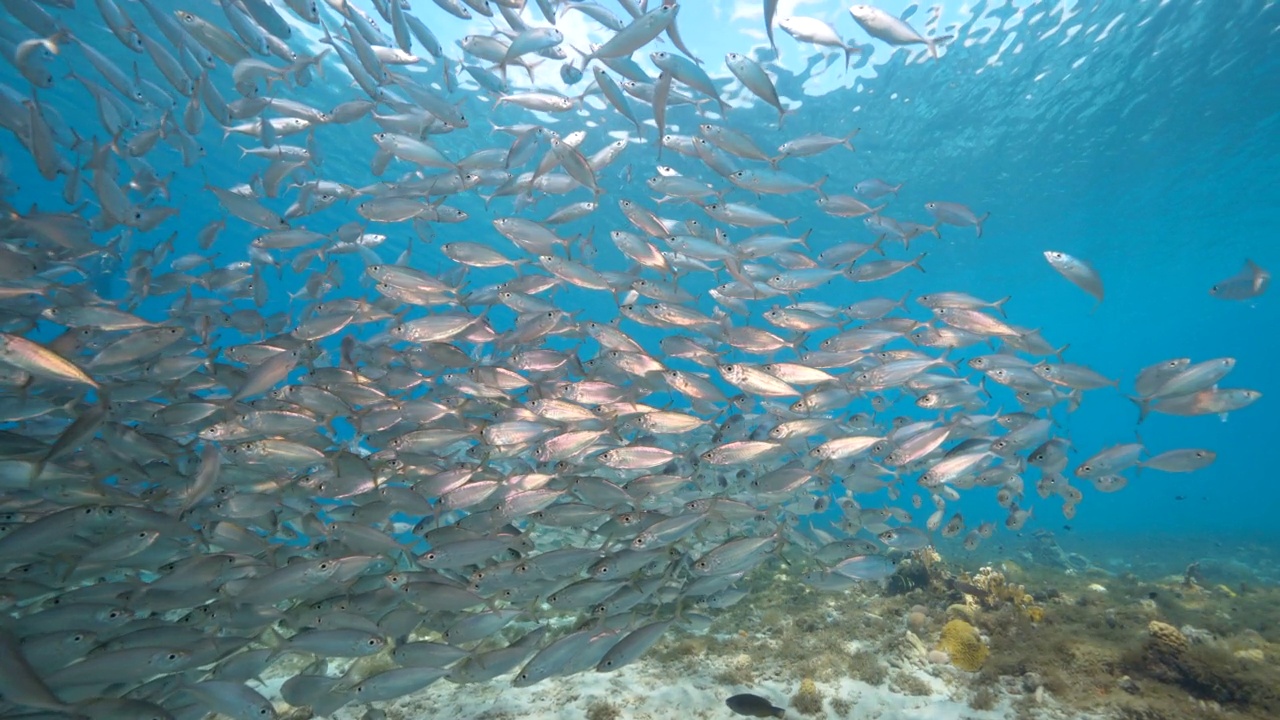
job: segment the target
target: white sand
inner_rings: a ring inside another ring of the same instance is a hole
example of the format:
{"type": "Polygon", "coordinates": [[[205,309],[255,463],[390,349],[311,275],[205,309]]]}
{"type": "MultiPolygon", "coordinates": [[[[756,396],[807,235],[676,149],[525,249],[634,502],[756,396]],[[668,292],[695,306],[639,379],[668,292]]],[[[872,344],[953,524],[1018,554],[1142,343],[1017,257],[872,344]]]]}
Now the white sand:
{"type": "MultiPolygon", "coordinates": [[[[484,684],[456,685],[443,680],[420,692],[379,706],[391,720],[494,720],[535,718],[583,720],[592,706],[604,701],[618,707],[618,720],[730,719],[739,717],[726,708],[725,698],[740,692],[752,692],[770,699],[775,705],[787,708],[786,718],[819,718],[860,720],[1018,720],[1083,717],[1078,713],[1065,711],[1048,698],[1030,714],[1013,710],[1014,696],[1003,695],[994,710],[980,711],[969,708],[963,674],[944,667],[937,670],[947,681],[920,667],[906,669],[934,689],[932,696],[902,695],[885,686],[876,686],[850,679],[816,685],[825,699],[823,714],[804,716],[789,705],[798,685],[765,679],[749,687],[725,685],[712,678],[720,667],[711,659],[700,673],[676,675],[678,666],[643,660],[611,673],[586,672],[567,677],[554,678],[528,688],[512,688],[509,675],[484,684]],[[830,699],[842,698],[850,704],[844,715],[834,712],[830,699]]],[[[359,720],[365,709],[348,706],[334,715],[335,720],[359,720]]]]}

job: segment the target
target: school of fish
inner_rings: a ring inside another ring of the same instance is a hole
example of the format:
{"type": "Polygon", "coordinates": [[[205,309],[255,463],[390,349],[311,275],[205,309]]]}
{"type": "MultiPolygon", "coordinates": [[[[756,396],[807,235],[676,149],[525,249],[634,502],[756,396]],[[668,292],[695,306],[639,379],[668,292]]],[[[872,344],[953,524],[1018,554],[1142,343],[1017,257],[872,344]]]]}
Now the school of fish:
{"type": "MultiPolygon", "coordinates": [[[[732,51],[722,59],[694,55],[674,2],[525,0],[325,1],[0,0],[3,47],[0,268],[0,716],[32,718],[304,718],[394,699],[439,681],[529,684],[576,672],[616,670],[638,659],[674,626],[697,631],[746,594],[744,577],[765,564],[784,563],[813,588],[835,591],[889,577],[898,558],[948,536],[973,549],[994,533],[1022,529],[1038,495],[1072,518],[1084,484],[1111,493],[1138,469],[1189,473],[1215,461],[1210,448],[1152,450],[1128,437],[1072,463],[1068,418],[1085,394],[1119,387],[1005,313],[1012,300],[948,292],[881,298],[876,280],[926,270],[931,237],[981,238],[989,216],[952,200],[892,208],[902,180],[868,179],[845,189],[787,170],[800,157],[854,152],[855,126],[777,140],[793,107],[777,92],[766,59],[732,51]],[[577,14],[609,39],[593,47],[570,47],[556,20],[577,14]],[[951,506],[974,488],[995,494],[990,516],[970,519],[951,506]],[[284,657],[307,661],[270,698],[261,682],[284,657]],[[858,501],[882,490],[919,508],[858,501]],[[745,122],[762,103],[777,125],[745,122]],[[835,287],[846,304],[813,300],[835,287]],[[467,29],[455,48],[436,36],[467,29]]],[[[1258,400],[1258,392],[1225,386],[1233,358],[1173,358],[1140,370],[1126,388],[1139,416],[1229,414],[1258,400]]],[[[880,9],[858,4],[848,10],[861,32],[939,64],[949,36],[926,36],[880,9]]],[[[777,0],[763,1],[765,22],[844,61],[865,48],[828,18],[776,18],[777,0]]],[[[1086,261],[1049,249],[1050,266],[1102,304],[1104,282],[1086,261]]],[[[1210,291],[1227,300],[1256,298],[1271,276],[1252,263],[1210,291]]]]}

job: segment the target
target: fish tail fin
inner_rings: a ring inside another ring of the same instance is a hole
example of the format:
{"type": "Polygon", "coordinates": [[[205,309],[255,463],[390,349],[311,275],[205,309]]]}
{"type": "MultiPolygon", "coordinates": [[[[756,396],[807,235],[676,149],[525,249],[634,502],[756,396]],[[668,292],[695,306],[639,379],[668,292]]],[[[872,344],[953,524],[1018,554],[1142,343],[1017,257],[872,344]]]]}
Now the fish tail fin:
{"type": "Polygon", "coordinates": [[[927,254],[927,252],[922,252],[921,254],[912,260],[909,264],[909,266],[913,266],[922,272],[926,272],[920,262],[927,254]]]}
{"type": "Polygon", "coordinates": [[[285,638],[277,631],[273,628],[269,627],[262,637],[261,640],[266,647],[270,651],[266,662],[269,665],[281,657],[294,651],[289,646],[285,638]]]}
{"type": "Polygon", "coordinates": [[[850,67],[852,54],[856,52],[860,52],[860,48],[853,46],[846,45],[843,47],[845,59],[845,71],[847,72],[850,67]]]}
{"type": "MultiPolygon", "coordinates": [[[[931,232],[936,238],[941,239],[940,229],[940,223],[936,222],[931,226],[929,228],[929,232],[931,232]]],[[[895,194],[896,197],[896,191],[895,194]]]]}
{"type": "Polygon", "coordinates": [[[851,140],[860,133],[861,127],[856,128],[843,138],[841,144],[843,145],[852,151],[856,151],[856,148],[852,145],[851,140]]]}
{"type": "Polygon", "coordinates": [[[1142,423],[1148,415],[1150,411],[1150,399],[1140,398],[1130,396],[1128,399],[1136,405],[1138,406],[1139,411],[1138,424],[1142,423]]]}
{"type": "Polygon", "coordinates": [[[1007,318],[1007,315],[1003,306],[1011,299],[1011,295],[1008,295],[992,303],[992,305],[1001,315],[1003,317],[1007,318]]]}
{"type": "Polygon", "coordinates": [[[953,35],[948,34],[925,39],[925,41],[932,57],[936,60],[939,56],[937,50],[937,44],[949,40],[953,38],[953,35]]]}
{"type": "Polygon", "coordinates": [[[336,43],[333,38],[327,25],[321,16],[316,19],[324,32],[324,38],[320,39],[319,42],[327,44],[336,47],[336,43]]]}
{"type": "Polygon", "coordinates": [[[901,299],[900,299],[895,303],[895,307],[906,310],[906,303],[913,291],[909,290],[904,293],[901,299]]]}
{"type": "Polygon", "coordinates": [[[47,463],[46,457],[41,457],[34,462],[29,474],[29,483],[34,484],[40,478],[43,473],[47,463]]]}
{"type": "Polygon", "coordinates": [[[813,189],[821,198],[825,199],[828,197],[822,189],[822,186],[826,183],[829,178],[829,174],[824,176],[812,185],[813,189]]]}
{"type": "Polygon", "coordinates": [[[954,362],[949,359],[949,354],[955,348],[951,347],[946,347],[938,359],[938,363],[944,367],[948,368],[954,373],[958,374],[958,370],[954,362]]]}
{"type": "Polygon", "coordinates": [[[978,218],[975,224],[977,232],[977,237],[982,237],[983,229],[983,225],[990,215],[989,211],[980,218],[978,218]]]}
{"type": "Polygon", "coordinates": [[[799,244],[807,250],[811,250],[808,245],[808,240],[813,231],[813,228],[809,228],[799,239],[799,244]]]}

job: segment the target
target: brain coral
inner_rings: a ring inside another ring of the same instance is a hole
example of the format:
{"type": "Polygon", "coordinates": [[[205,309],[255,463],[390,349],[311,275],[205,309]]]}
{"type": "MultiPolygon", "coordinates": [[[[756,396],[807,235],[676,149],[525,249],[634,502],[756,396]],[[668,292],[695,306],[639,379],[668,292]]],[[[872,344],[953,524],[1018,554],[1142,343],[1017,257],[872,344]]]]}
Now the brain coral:
{"type": "Polygon", "coordinates": [[[938,648],[948,653],[954,666],[969,672],[975,672],[981,668],[990,652],[975,628],[965,620],[955,619],[948,622],[943,628],[938,648]]]}
{"type": "Polygon", "coordinates": [[[1179,656],[1189,648],[1189,642],[1185,635],[1174,626],[1158,621],[1151,621],[1148,626],[1149,637],[1147,645],[1149,651],[1158,655],[1169,657],[1179,656]]]}

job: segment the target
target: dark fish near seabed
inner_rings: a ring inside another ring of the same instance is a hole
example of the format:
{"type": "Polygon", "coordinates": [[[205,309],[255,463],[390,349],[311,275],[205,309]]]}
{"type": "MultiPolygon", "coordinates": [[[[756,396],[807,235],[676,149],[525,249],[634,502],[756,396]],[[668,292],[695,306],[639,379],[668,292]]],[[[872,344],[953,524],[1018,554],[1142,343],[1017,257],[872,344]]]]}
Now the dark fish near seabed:
{"type": "Polygon", "coordinates": [[[785,716],[785,710],[775,706],[764,698],[754,694],[744,693],[729,697],[726,701],[726,705],[736,714],[751,717],[770,717],[781,718],[785,716]]]}

